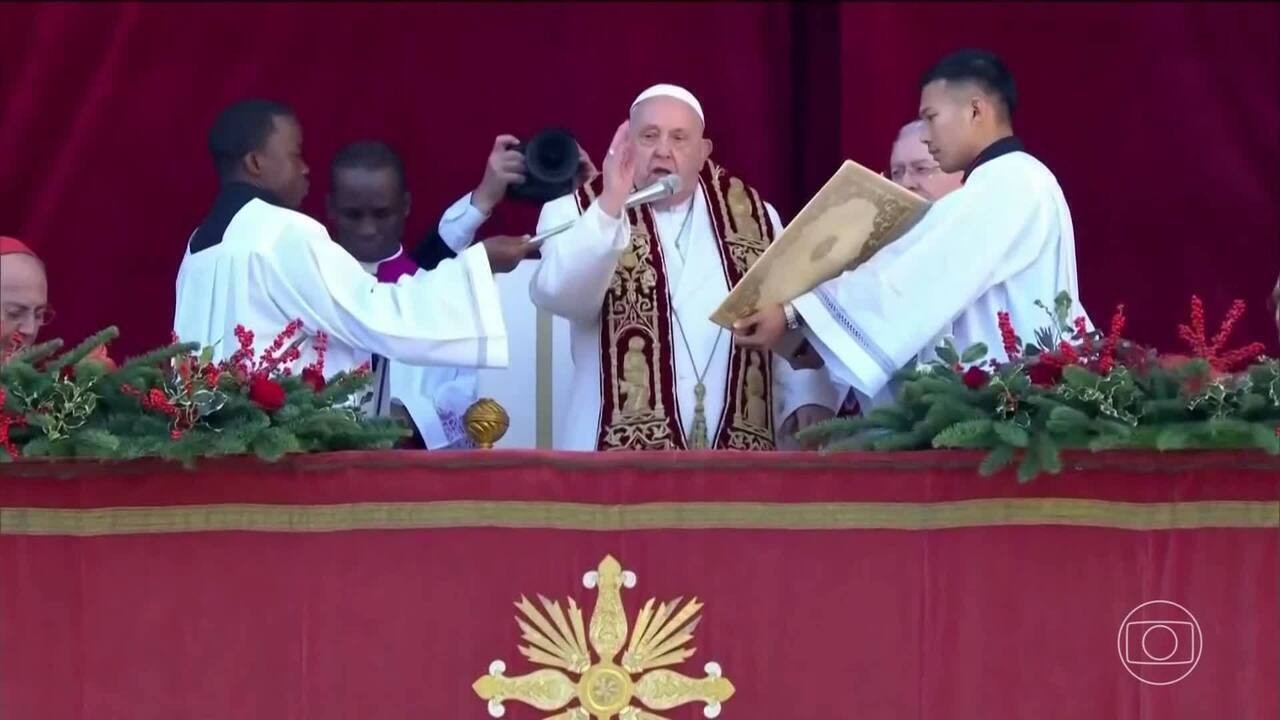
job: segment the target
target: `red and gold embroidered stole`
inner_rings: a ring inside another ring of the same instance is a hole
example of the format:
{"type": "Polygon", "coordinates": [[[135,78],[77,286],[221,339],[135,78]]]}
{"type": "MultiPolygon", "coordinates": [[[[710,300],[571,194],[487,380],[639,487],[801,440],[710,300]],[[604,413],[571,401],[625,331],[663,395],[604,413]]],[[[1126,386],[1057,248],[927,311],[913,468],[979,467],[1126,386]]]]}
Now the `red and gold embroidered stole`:
{"type": "MultiPolygon", "coordinates": [[[[687,448],[686,436],[677,407],[671,290],[651,208],[643,206],[627,210],[631,231],[630,244],[621,256],[604,299],[601,316],[601,411],[597,450],[650,450],[687,448]]],[[[758,192],[709,161],[698,176],[703,198],[707,202],[722,267],[729,288],[734,287],[773,239],[773,229],[758,192]]],[[[711,447],[760,450],[774,449],[772,355],[731,345],[722,415],[711,447]]],[[[575,193],[579,212],[585,211],[603,187],[600,177],[575,193]]]]}

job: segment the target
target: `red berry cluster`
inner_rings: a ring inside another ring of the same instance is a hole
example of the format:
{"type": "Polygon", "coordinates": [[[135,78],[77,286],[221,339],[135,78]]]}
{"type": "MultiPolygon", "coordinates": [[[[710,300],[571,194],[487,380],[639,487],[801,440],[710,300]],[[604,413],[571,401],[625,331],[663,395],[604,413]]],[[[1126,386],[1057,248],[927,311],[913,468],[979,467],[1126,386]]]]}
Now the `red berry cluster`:
{"type": "Polygon", "coordinates": [[[19,457],[19,451],[10,438],[9,433],[11,427],[24,427],[27,423],[25,416],[18,414],[10,414],[4,411],[7,393],[4,387],[0,385],[0,447],[6,451],[12,459],[19,457]]]}
{"type": "Polygon", "coordinates": [[[251,363],[253,354],[254,333],[238,324],[233,331],[240,347],[223,363],[223,369],[234,370],[244,377],[248,377],[252,371],[251,363]]]}
{"type": "Polygon", "coordinates": [[[324,368],[328,337],[323,331],[318,331],[314,337],[314,348],[316,359],[302,370],[301,377],[304,382],[312,387],[314,391],[319,392],[324,389],[326,383],[324,373],[324,368]]]}
{"type": "MultiPolygon", "coordinates": [[[[235,328],[235,335],[239,343],[239,349],[222,365],[221,370],[234,372],[238,381],[244,383],[249,398],[266,411],[273,412],[283,407],[285,400],[284,388],[270,377],[281,365],[280,374],[287,377],[293,375],[290,365],[302,356],[297,343],[289,343],[303,328],[302,320],[296,319],[289,322],[284,329],[262,353],[256,364],[252,362],[254,333],[240,325],[235,328]]],[[[323,368],[323,355],[327,340],[322,333],[317,333],[317,362],[313,364],[323,368]]],[[[317,383],[309,370],[312,366],[303,370],[303,380],[315,388],[317,383]]],[[[320,384],[322,388],[323,378],[321,374],[320,384]]]]}
{"type": "MultiPolygon", "coordinates": [[[[1093,348],[1093,341],[1087,327],[1087,323],[1084,316],[1080,316],[1075,319],[1073,324],[1076,332],[1076,337],[1082,338],[1082,343],[1083,349],[1087,352],[1091,352],[1093,348]]],[[[1122,312],[1123,305],[1118,311],[1122,312]]]]}
{"type": "Polygon", "coordinates": [[[281,352],[285,345],[303,326],[301,320],[295,319],[287,324],[284,330],[278,334],[270,346],[264,351],[259,359],[259,364],[254,374],[265,375],[279,365],[287,365],[299,358],[301,352],[295,347],[291,347],[277,358],[276,354],[281,352]]]}
{"type": "Polygon", "coordinates": [[[1020,350],[1019,339],[1011,324],[1010,313],[1003,311],[997,311],[997,317],[1004,350],[1010,361],[1016,360],[1020,354],[1020,350]]]}
{"type": "Polygon", "coordinates": [[[145,393],[128,384],[122,384],[120,390],[125,394],[137,398],[143,407],[168,416],[174,424],[170,434],[173,439],[178,439],[182,437],[183,431],[180,424],[182,413],[166,396],[163,391],[155,387],[145,393]]]}
{"type": "Polygon", "coordinates": [[[1236,299],[1220,326],[1219,331],[1211,341],[1206,340],[1205,314],[1203,303],[1198,296],[1193,295],[1191,299],[1191,310],[1190,325],[1184,324],[1178,326],[1180,339],[1187,343],[1196,356],[1206,359],[1215,371],[1226,372],[1243,362],[1254,359],[1264,351],[1265,345],[1256,342],[1232,351],[1223,351],[1227,340],[1239,319],[1243,316],[1246,310],[1246,304],[1242,299],[1236,299]]]}
{"type": "MultiPolygon", "coordinates": [[[[1124,304],[1117,306],[1115,313],[1112,318],[1109,334],[1104,341],[1098,360],[1096,368],[1099,374],[1108,375],[1115,365],[1115,351],[1126,324],[1126,318],[1124,314],[1124,304]]],[[[1084,324],[1084,317],[1077,318],[1077,327],[1082,328],[1084,324]]]]}

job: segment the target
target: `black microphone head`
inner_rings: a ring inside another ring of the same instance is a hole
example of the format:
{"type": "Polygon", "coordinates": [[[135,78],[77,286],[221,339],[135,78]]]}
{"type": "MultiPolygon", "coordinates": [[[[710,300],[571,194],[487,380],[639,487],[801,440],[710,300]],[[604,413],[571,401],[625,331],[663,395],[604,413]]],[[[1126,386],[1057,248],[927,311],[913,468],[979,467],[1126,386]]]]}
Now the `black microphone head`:
{"type": "Polygon", "coordinates": [[[544,203],[575,191],[578,187],[579,151],[575,138],[566,130],[558,128],[547,128],[536,134],[528,142],[515,147],[525,156],[526,174],[525,182],[508,186],[508,198],[544,203]]]}

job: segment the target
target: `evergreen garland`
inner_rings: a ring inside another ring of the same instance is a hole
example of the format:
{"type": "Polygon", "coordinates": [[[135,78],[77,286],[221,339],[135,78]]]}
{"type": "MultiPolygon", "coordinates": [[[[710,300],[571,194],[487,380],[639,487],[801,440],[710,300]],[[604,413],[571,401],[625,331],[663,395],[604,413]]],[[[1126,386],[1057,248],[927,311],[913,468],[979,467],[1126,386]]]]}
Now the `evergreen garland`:
{"type": "Polygon", "coordinates": [[[1016,463],[1018,480],[1025,483],[1043,472],[1058,474],[1063,448],[1177,450],[1200,449],[1258,449],[1280,455],[1280,361],[1259,356],[1263,348],[1258,342],[1229,352],[1224,346],[1246,305],[1237,299],[1214,338],[1206,338],[1203,304],[1193,296],[1190,324],[1179,326],[1180,336],[1191,348],[1192,357],[1163,356],[1121,338],[1125,322],[1123,306],[1117,308],[1107,335],[1087,330],[1083,316],[1067,322],[1072,298],[1063,293],[1047,311],[1052,324],[1035,332],[1036,344],[1024,344],[1011,327],[1008,313],[998,313],[1007,362],[987,359],[988,349],[980,343],[960,353],[949,338],[936,350],[937,360],[901,371],[894,377],[901,382],[895,406],[877,408],[860,417],[833,419],[800,432],[800,440],[821,445],[826,450],[902,450],[936,448],[981,448],[989,451],[978,469],[986,477],[1016,463]],[[1240,372],[1230,372],[1247,360],[1254,363],[1240,372]]]}
{"type": "Polygon", "coordinates": [[[114,326],[95,334],[71,350],[57,355],[63,344],[56,340],[25,348],[14,347],[0,358],[0,462],[41,457],[120,459],[156,457],[180,461],[189,468],[200,457],[252,454],[270,462],[290,453],[389,448],[411,432],[398,420],[363,417],[352,401],[371,384],[367,366],[324,380],[323,368],[326,337],[321,331],[312,336],[318,359],[295,377],[287,366],[299,356],[300,335],[287,349],[284,344],[301,330],[301,322],[291,323],[255,363],[253,356],[253,333],[236,328],[240,349],[224,362],[212,364],[212,349],[201,350],[197,344],[175,342],[133,358],[118,367],[106,356],[105,345],[119,335],[114,326]]]}

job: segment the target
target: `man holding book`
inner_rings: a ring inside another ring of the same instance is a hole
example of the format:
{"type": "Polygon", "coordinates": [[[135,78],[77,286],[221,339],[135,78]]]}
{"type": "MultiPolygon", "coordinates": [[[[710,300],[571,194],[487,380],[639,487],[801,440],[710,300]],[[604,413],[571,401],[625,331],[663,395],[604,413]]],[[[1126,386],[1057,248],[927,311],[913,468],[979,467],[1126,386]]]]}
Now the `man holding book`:
{"type": "Polygon", "coordinates": [[[866,262],[783,305],[769,305],[735,324],[735,342],[749,348],[775,347],[789,331],[801,332],[837,379],[852,386],[874,406],[889,400],[885,389],[893,374],[917,356],[924,361],[933,359],[933,347],[947,335],[961,348],[981,341],[998,358],[1003,350],[996,312],[1008,312],[1015,327],[1036,328],[1045,320],[1037,301],[1049,303],[1063,290],[1075,300],[1072,316],[1085,314],[1079,302],[1071,215],[1055,176],[1038,160],[1026,152],[1012,131],[1011,116],[1017,104],[1013,77],[995,54],[969,49],[945,57],[923,77],[919,115],[925,126],[921,137],[943,172],[963,171],[964,186],[937,201],[915,226],[866,262]]]}

